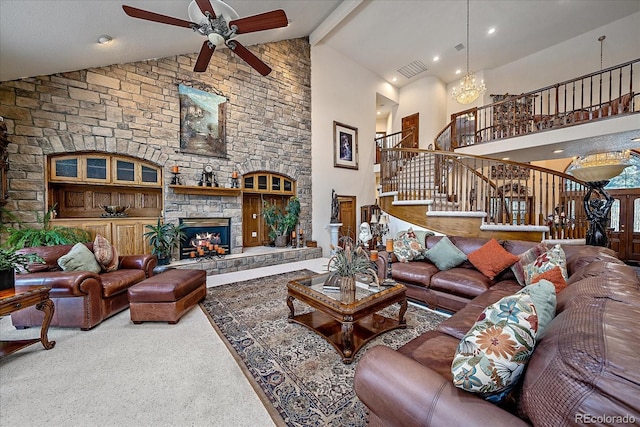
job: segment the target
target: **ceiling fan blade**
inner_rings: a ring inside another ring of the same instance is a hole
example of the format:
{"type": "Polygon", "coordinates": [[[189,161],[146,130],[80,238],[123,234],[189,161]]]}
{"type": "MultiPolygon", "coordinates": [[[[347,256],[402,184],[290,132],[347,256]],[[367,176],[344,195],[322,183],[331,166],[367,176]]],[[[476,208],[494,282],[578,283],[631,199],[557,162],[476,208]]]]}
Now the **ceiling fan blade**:
{"type": "Polygon", "coordinates": [[[210,13],[212,18],[216,18],[216,15],[212,6],[209,0],[196,0],[196,2],[202,13],[206,15],[205,11],[210,13]]]}
{"type": "Polygon", "coordinates": [[[124,5],[122,7],[124,11],[127,15],[132,17],[166,24],[189,28],[192,28],[192,26],[197,25],[189,21],[184,20],[148,11],[124,5]]]}
{"type": "Polygon", "coordinates": [[[279,9],[273,11],[247,17],[237,19],[229,22],[229,28],[234,25],[237,27],[236,34],[241,34],[265,30],[276,28],[285,27],[288,25],[288,20],[284,10],[279,9]]]}
{"type": "Polygon", "coordinates": [[[264,76],[268,75],[272,70],[272,69],[252,53],[245,47],[242,44],[235,40],[228,43],[228,45],[235,53],[249,65],[257,71],[264,76]]]}
{"type": "Polygon", "coordinates": [[[212,49],[209,47],[209,43],[206,39],[202,46],[194,67],[194,72],[204,72],[207,68],[211,58],[215,49],[215,44],[212,49]]]}

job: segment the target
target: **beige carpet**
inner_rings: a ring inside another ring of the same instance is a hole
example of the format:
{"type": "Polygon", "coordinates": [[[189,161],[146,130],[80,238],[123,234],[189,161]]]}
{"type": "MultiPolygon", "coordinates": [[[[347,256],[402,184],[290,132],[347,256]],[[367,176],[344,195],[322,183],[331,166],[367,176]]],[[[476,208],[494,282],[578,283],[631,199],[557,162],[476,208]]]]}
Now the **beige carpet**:
{"type": "MultiPolygon", "coordinates": [[[[156,323],[132,324],[127,310],[88,331],[51,328],[49,338],[56,341],[56,347],[46,352],[39,343],[0,360],[0,427],[37,426],[238,426],[273,426],[273,422],[237,364],[211,326],[207,318],[198,305],[175,325],[156,323]]],[[[10,325],[10,317],[0,318],[0,339],[38,337],[39,329],[17,331],[10,325]]]]}

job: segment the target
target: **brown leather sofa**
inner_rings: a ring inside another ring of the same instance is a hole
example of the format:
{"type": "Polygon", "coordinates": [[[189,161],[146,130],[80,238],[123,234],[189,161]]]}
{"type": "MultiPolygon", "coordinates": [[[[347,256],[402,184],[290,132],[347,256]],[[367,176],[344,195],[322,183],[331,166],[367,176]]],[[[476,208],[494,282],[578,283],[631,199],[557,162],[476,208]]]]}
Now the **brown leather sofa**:
{"type": "MultiPolygon", "coordinates": [[[[640,281],[634,270],[611,255],[607,249],[585,246],[566,246],[569,286],[557,295],[556,317],[549,323],[543,336],[539,338],[522,380],[507,400],[499,405],[488,402],[477,395],[454,387],[452,379],[451,366],[458,343],[473,325],[485,307],[522,288],[515,280],[503,278],[492,284],[433,331],[426,332],[397,350],[382,346],[370,348],[358,363],[353,386],[359,398],[369,409],[370,426],[436,426],[539,425],[543,426],[595,424],[600,425],[634,424],[640,421],[640,374],[637,357],[640,352],[640,335],[636,332],[640,321],[640,281]]],[[[524,252],[527,243],[508,241],[503,244],[514,253],[524,252]]],[[[460,238],[452,238],[460,248],[466,247],[460,238]]]]}
{"type": "MultiPolygon", "coordinates": [[[[58,259],[70,251],[73,245],[57,245],[26,248],[18,251],[22,253],[35,253],[44,259],[44,264],[31,264],[30,273],[16,274],[16,289],[25,286],[51,286],[50,297],[54,303],[55,309],[51,326],[66,327],[78,327],[83,330],[89,330],[107,318],[129,307],[127,289],[135,284],[153,275],[153,270],[157,263],[157,258],[153,255],[131,255],[119,257],[119,266],[117,270],[98,274],[87,271],[66,272],[61,270],[57,263],[58,259]]],[[[32,307],[12,313],[12,323],[17,329],[41,325],[44,317],[42,312],[32,307]]],[[[92,249],[92,243],[86,243],[87,248],[92,249]]]]}
{"type": "MultiPolygon", "coordinates": [[[[451,312],[456,312],[466,306],[469,302],[489,289],[502,282],[512,282],[516,279],[510,268],[506,269],[493,280],[488,278],[480,272],[468,261],[457,267],[441,272],[434,264],[427,260],[399,262],[392,253],[392,278],[407,287],[407,297],[411,300],[422,304],[434,309],[439,309],[451,312]]],[[[490,239],[482,238],[448,236],[454,245],[467,255],[483,246],[490,239]]],[[[605,248],[581,245],[568,245],[563,247],[567,258],[580,251],[587,251],[610,256],[615,256],[615,252],[605,248]]],[[[534,242],[513,240],[498,241],[510,253],[519,255],[539,243],[534,242]]],[[[387,252],[382,251],[379,255],[379,261],[377,265],[379,277],[384,278],[387,273],[387,252]]],[[[424,246],[429,250],[438,243],[442,236],[426,236],[424,246]]]]}

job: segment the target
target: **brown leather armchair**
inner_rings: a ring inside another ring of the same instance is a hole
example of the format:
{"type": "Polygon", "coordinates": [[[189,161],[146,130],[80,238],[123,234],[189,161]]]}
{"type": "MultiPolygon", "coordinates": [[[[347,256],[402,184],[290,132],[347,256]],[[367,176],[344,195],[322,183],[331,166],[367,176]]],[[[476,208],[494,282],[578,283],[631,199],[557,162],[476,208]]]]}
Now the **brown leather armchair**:
{"type": "MultiPolygon", "coordinates": [[[[89,330],[107,318],[127,308],[129,304],[127,291],[129,287],[153,275],[153,270],[157,263],[156,255],[128,255],[119,257],[119,266],[117,270],[98,274],[87,271],[66,272],[61,270],[57,263],[58,259],[70,251],[73,245],[57,245],[26,248],[17,252],[22,253],[35,253],[43,259],[44,263],[35,263],[30,266],[31,273],[16,274],[16,289],[25,286],[46,286],[51,287],[50,297],[54,303],[55,309],[51,326],[66,327],[78,327],[83,330],[89,330]]],[[[12,313],[12,322],[16,329],[42,325],[43,312],[32,307],[12,313]]],[[[94,246],[90,243],[85,243],[90,250],[94,246]]]]}

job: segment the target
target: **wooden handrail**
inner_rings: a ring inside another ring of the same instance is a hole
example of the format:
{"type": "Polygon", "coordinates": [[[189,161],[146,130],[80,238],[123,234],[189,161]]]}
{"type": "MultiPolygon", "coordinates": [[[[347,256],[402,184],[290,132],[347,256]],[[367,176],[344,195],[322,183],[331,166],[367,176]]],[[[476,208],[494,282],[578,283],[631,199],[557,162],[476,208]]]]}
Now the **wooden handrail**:
{"type": "Polygon", "coordinates": [[[445,150],[453,150],[460,147],[516,136],[520,136],[550,129],[580,124],[614,115],[635,114],[638,95],[633,90],[634,66],[640,59],[636,59],[628,62],[518,95],[511,95],[485,106],[469,109],[451,115],[451,122],[435,137],[435,147],[445,150]]]}
{"type": "Polygon", "coordinates": [[[398,200],[419,202],[429,205],[429,211],[471,212],[486,214],[486,223],[499,226],[537,226],[548,227],[548,238],[561,238],[572,239],[585,237],[587,220],[583,205],[583,199],[589,189],[585,184],[569,175],[537,166],[479,156],[467,155],[445,151],[398,148],[382,149],[381,174],[382,194],[393,193],[398,200]]]}

